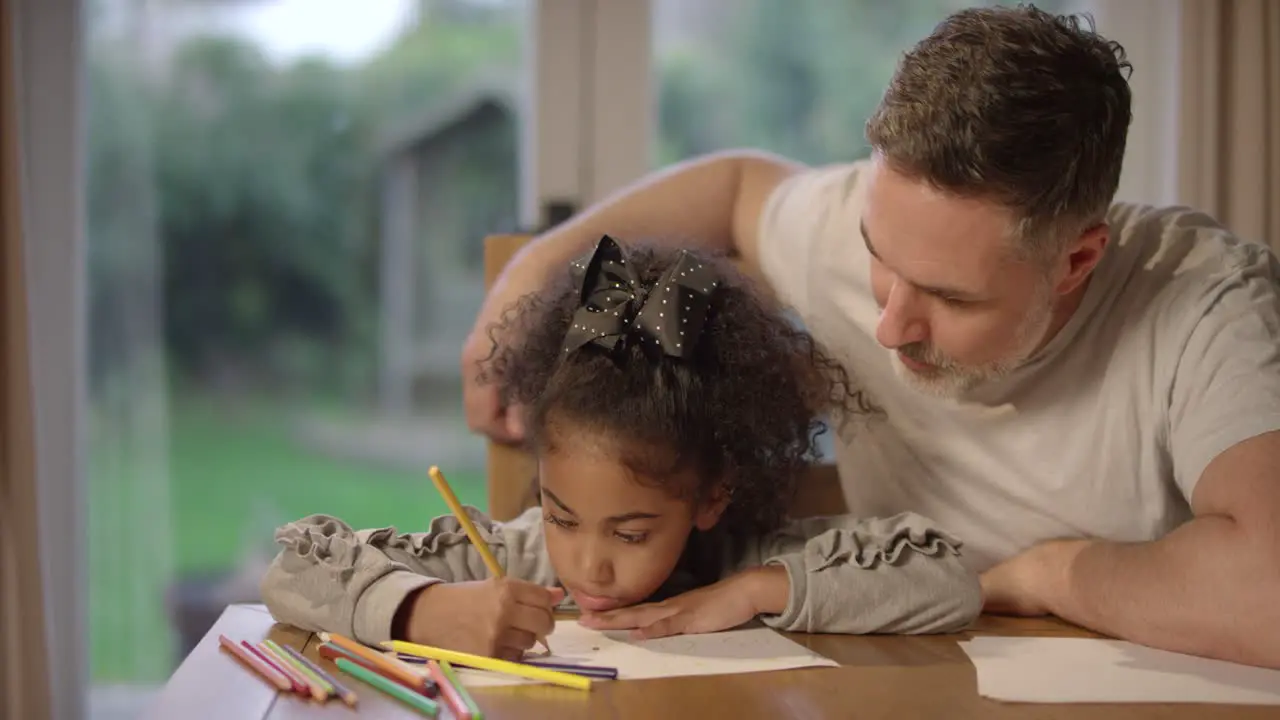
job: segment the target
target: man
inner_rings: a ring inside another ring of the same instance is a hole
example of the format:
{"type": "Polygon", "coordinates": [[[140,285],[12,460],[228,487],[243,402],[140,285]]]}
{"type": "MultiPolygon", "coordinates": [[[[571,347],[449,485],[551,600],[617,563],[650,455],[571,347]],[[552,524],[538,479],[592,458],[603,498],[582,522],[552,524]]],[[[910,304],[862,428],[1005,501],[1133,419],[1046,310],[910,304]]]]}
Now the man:
{"type": "Polygon", "coordinates": [[[1186,209],[1113,205],[1131,114],[1123,50],[1075,22],[1031,9],[992,8],[955,13],[904,58],[866,132],[874,152],[867,162],[813,169],[760,153],[723,153],[685,163],[645,179],[530,244],[494,286],[463,355],[468,415],[473,428],[507,441],[520,437],[518,413],[501,408],[492,390],[474,383],[476,361],[489,353],[488,326],[509,303],[605,232],[625,237],[672,238],[735,252],[754,267],[863,384],[882,412],[839,433],[837,459],[851,511],[872,515],[911,510],[931,517],[963,539],[968,561],[981,572],[988,611],[1056,615],[1104,633],[1161,648],[1280,668],[1280,264],[1264,246],[1243,242],[1205,216],[1186,209]]]}

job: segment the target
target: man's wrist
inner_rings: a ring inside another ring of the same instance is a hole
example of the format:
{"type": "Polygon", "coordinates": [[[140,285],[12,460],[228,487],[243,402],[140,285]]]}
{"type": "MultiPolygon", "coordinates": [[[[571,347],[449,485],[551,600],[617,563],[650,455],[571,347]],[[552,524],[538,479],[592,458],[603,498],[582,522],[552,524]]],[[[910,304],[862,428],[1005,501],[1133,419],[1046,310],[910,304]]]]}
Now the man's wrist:
{"type": "Polygon", "coordinates": [[[1050,541],[1043,546],[1042,571],[1038,591],[1041,601],[1050,614],[1060,617],[1068,617],[1073,615],[1073,585],[1072,581],[1073,567],[1078,557],[1093,541],[1080,539],[1050,541]]]}

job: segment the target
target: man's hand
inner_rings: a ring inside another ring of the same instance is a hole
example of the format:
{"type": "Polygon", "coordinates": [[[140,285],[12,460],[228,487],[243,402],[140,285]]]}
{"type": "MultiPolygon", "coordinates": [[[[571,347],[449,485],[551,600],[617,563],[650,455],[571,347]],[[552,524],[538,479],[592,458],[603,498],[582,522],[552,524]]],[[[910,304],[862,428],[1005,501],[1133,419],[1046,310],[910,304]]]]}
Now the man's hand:
{"type": "Polygon", "coordinates": [[[579,622],[586,627],[599,630],[631,629],[633,639],[650,639],[673,635],[715,632],[740,626],[762,613],[776,614],[784,611],[789,594],[789,580],[785,568],[770,566],[745,571],[716,583],[658,603],[650,603],[599,613],[584,613],[579,622]]]}
{"type": "Polygon", "coordinates": [[[488,303],[486,310],[482,310],[475,327],[465,343],[461,357],[463,400],[465,416],[471,430],[485,435],[498,442],[517,443],[524,439],[525,431],[520,408],[513,406],[503,406],[496,382],[480,382],[481,365],[493,352],[494,342],[489,336],[488,303]]]}
{"type": "Polygon", "coordinates": [[[1055,540],[1036,545],[986,571],[981,577],[985,612],[1021,616],[1039,616],[1053,613],[1059,597],[1065,592],[1067,575],[1073,558],[1089,542],[1084,540],[1055,540]]]}

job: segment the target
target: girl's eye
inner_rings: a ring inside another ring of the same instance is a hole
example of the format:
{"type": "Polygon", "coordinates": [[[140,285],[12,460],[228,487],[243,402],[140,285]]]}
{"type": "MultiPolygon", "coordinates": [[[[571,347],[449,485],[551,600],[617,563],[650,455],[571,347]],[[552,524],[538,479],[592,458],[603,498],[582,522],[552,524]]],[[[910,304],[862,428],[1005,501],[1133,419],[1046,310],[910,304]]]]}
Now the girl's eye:
{"type": "Polygon", "coordinates": [[[644,542],[648,537],[648,533],[631,533],[615,532],[615,536],[624,542],[631,544],[639,544],[644,542]]]}
{"type": "Polygon", "coordinates": [[[577,523],[573,521],[561,518],[553,514],[548,514],[544,516],[546,521],[550,524],[567,529],[571,529],[576,527],[577,523]]]}

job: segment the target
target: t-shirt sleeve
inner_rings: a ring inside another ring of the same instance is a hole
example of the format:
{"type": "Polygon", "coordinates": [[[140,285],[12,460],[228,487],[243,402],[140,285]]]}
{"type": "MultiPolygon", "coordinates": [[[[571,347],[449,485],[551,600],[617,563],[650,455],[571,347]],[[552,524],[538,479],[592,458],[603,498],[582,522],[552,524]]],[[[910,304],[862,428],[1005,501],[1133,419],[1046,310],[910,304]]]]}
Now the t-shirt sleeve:
{"type": "Polygon", "coordinates": [[[1175,371],[1170,400],[1170,446],[1176,481],[1188,500],[1206,467],[1222,452],[1243,441],[1280,428],[1280,262],[1261,247],[1253,261],[1216,282],[1200,307],[1206,308],[1187,338],[1175,371]]]}
{"type": "Polygon", "coordinates": [[[761,270],[780,300],[804,318],[809,313],[810,266],[819,239],[846,207],[854,193],[858,179],[864,174],[865,162],[820,167],[799,173],[785,180],[770,194],[761,213],[758,237],[761,270]]]}

